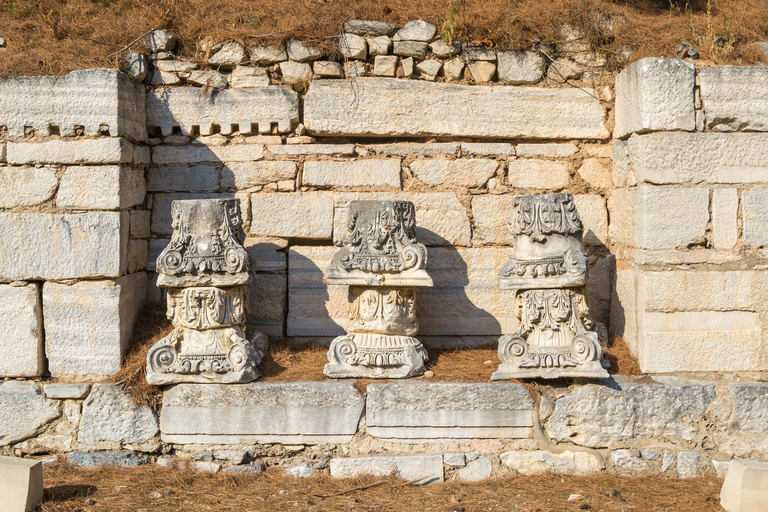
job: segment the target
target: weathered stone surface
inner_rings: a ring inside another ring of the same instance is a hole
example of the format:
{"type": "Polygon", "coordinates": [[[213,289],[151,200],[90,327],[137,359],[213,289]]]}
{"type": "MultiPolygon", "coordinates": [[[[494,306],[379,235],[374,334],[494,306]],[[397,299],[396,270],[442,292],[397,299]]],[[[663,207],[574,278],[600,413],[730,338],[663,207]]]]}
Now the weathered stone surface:
{"type": "Polygon", "coordinates": [[[91,277],[119,277],[124,270],[127,251],[128,215],[117,212],[95,212],[82,214],[0,214],[0,240],[4,240],[5,250],[0,252],[0,282],[34,279],[61,279],[91,277]]]}
{"type": "Polygon", "coordinates": [[[742,196],[743,230],[743,238],[746,243],[757,246],[761,246],[768,245],[768,187],[764,186],[759,186],[743,191],[742,196]]]}
{"type": "Polygon", "coordinates": [[[366,422],[368,434],[379,438],[403,442],[433,442],[429,439],[494,438],[525,438],[531,434],[533,400],[527,390],[518,384],[412,383],[372,384],[367,388],[366,405],[366,422]]]}
{"type": "Polygon", "coordinates": [[[88,374],[111,375],[119,370],[124,352],[131,337],[134,322],[142,306],[146,293],[147,280],[144,272],[124,276],[118,281],[83,281],[70,286],[49,282],[43,284],[43,299],[46,352],[49,370],[53,376],[66,375],[84,375],[88,374]]]}
{"type": "Polygon", "coordinates": [[[435,26],[423,20],[419,19],[409,21],[399,30],[395,34],[393,39],[396,41],[431,41],[434,37],[437,30],[435,26]]]}
{"type": "Polygon", "coordinates": [[[273,145],[267,147],[270,154],[277,155],[297,156],[304,155],[355,155],[355,144],[288,144],[286,145],[273,145]]]}
{"type": "Polygon", "coordinates": [[[307,478],[312,476],[315,472],[314,468],[308,464],[302,464],[297,466],[286,468],[285,473],[290,476],[301,478],[307,478]]]}
{"type": "Polygon", "coordinates": [[[426,56],[428,48],[428,43],[415,41],[399,41],[395,40],[393,46],[393,53],[402,57],[413,57],[418,59],[422,59],[426,56]]]}
{"type": "Polygon", "coordinates": [[[409,156],[410,155],[428,156],[447,155],[457,155],[461,146],[457,143],[406,143],[378,144],[367,146],[379,155],[409,156]]]}
{"type": "Polygon", "coordinates": [[[474,460],[469,462],[464,468],[458,471],[458,479],[464,482],[475,482],[485,480],[491,477],[492,469],[492,462],[490,458],[481,456],[474,460]]]}
{"type": "Polygon", "coordinates": [[[677,472],[678,478],[695,478],[698,474],[698,469],[697,467],[701,460],[701,455],[697,452],[684,451],[679,453],[677,459],[677,472]]]}
{"type": "Polygon", "coordinates": [[[768,131],[768,123],[765,119],[768,112],[768,101],[766,101],[766,90],[768,90],[768,70],[760,66],[725,66],[715,69],[704,69],[699,72],[701,99],[706,125],[716,131],[768,131]]]}
{"type": "MultiPolygon", "coordinates": [[[[257,273],[253,281],[248,285],[249,293],[249,305],[246,325],[249,331],[253,329],[260,331],[269,336],[280,337],[284,335],[283,323],[286,315],[287,293],[287,278],[285,273],[257,273]]],[[[285,254],[278,253],[282,258],[283,267],[286,261],[285,254]]]]}
{"type": "Polygon", "coordinates": [[[240,43],[233,41],[224,44],[217,52],[208,59],[208,65],[214,68],[226,70],[231,69],[247,61],[248,60],[245,49],[240,43]]]}
{"type": "Polygon", "coordinates": [[[442,456],[438,455],[389,456],[369,457],[332,458],[330,462],[330,473],[333,478],[350,478],[366,474],[376,476],[386,476],[394,474],[407,481],[418,480],[417,484],[427,484],[440,482],[444,480],[443,471],[442,456]]]}
{"type": "Polygon", "coordinates": [[[448,454],[444,454],[443,459],[444,464],[455,467],[462,467],[466,466],[466,457],[464,453],[450,453],[448,454]]]}
{"type": "Polygon", "coordinates": [[[222,134],[229,134],[237,130],[243,133],[252,133],[256,124],[260,133],[271,133],[272,125],[276,124],[280,133],[288,133],[298,121],[298,101],[296,93],[280,86],[268,86],[250,90],[236,89],[232,90],[212,91],[209,97],[201,99],[199,89],[193,88],[162,88],[151,91],[147,94],[147,125],[161,130],[164,135],[170,135],[175,127],[179,127],[184,135],[190,134],[194,127],[198,127],[202,135],[212,134],[213,125],[220,125],[222,134]]]}
{"type": "Polygon", "coordinates": [[[749,432],[756,433],[765,432],[768,427],[768,384],[762,383],[730,383],[729,390],[733,397],[733,413],[731,420],[730,429],[735,432],[749,432]]]}
{"type": "Polygon", "coordinates": [[[173,51],[177,43],[177,39],[170,32],[163,30],[152,30],[142,41],[143,45],[152,53],[167,52],[173,51]]]}
{"type": "Polygon", "coordinates": [[[256,45],[249,47],[251,57],[251,61],[258,65],[272,65],[289,59],[286,51],[274,46],[256,45]]]}
{"type": "Polygon", "coordinates": [[[9,136],[24,137],[26,127],[32,127],[37,135],[48,136],[55,126],[61,136],[75,136],[75,126],[82,126],[87,135],[99,135],[105,126],[112,137],[125,137],[137,141],[143,141],[147,138],[144,110],[144,88],[134,86],[126,75],[114,69],[89,69],[76,71],[63,76],[11,77],[0,79],[0,126],[7,126],[9,136]]]}
{"type": "Polygon", "coordinates": [[[729,466],[720,494],[720,504],[728,512],[748,512],[753,511],[758,512],[765,509],[765,505],[768,501],[768,463],[752,460],[733,460],[729,466]]]}
{"type": "Polygon", "coordinates": [[[586,245],[604,245],[608,243],[608,216],[605,201],[601,196],[594,194],[574,195],[574,201],[580,218],[584,227],[583,236],[583,240],[586,245]]]}
{"type": "Polygon", "coordinates": [[[344,23],[344,32],[366,36],[390,36],[394,34],[397,29],[397,26],[392,24],[380,21],[362,20],[350,20],[344,23]]]}
{"type": "Polygon", "coordinates": [[[134,467],[146,464],[150,462],[150,457],[146,456],[138,456],[130,452],[89,452],[73,451],[67,455],[67,462],[78,467],[90,469],[106,465],[112,465],[122,467],[134,467]]]}
{"type": "Polygon", "coordinates": [[[40,301],[38,284],[29,284],[25,286],[11,286],[3,284],[0,288],[0,352],[0,377],[32,377],[41,375],[45,370],[46,364],[43,343],[42,305],[40,301]]]}
{"type": "Polygon", "coordinates": [[[199,69],[199,65],[197,63],[184,61],[170,60],[161,60],[155,62],[155,67],[162,72],[171,73],[187,73],[199,69]]]}
{"type": "Polygon", "coordinates": [[[309,161],[304,163],[302,178],[302,184],[306,186],[327,187],[370,187],[401,188],[400,169],[400,158],[390,159],[371,159],[351,161],[309,161]]]}
{"type": "Polygon", "coordinates": [[[476,155],[485,156],[501,155],[506,156],[515,156],[515,147],[508,143],[467,143],[465,142],[461,144],[462,152],[476,155]]]}
{"type": "Polygon", "coordinates": [[[145,196],[145,183],[143,170],[125,166],[68,166],[63,175],[59,188],[56,201],[57,206],[68,209],[81,209],[108,210],[127,209],[142,203],[145,196]]]}
{"type": "Polygon", "coordinates": [[[537,52],[499,52],[497,56],[499,80],[505,83],[513,85],[530,85],[538,83],[543,79],[546,63],[543,57],[537,52]]]}
{"type": "Polygon", "coordinates": [[[148,163],[148,148],[139,147],[121,138],[101,138],[72,141],[55,140],[39,143],[17,142],[8,142],[7,147],[7,163],[17,165],[42,164],[115,164],[126,163],[143,164],[148,163]]]}
{"type": "Polygon", "coordinates": [[[264,159],[264,145],[260,144],[238,144],[240,145],[218,146],[195,145],[183,146],[157,146],[152,149],[152,162],[159,165],[166,164],[192,164],[208,162],[213,163],[228,162],[249,162],[264,159]]]}
{"type": "Polygon", "coordinates": [[[58,184],[58,177],[55,169],[51,167],[0,167],[0,208],[12,208],[20,206],[33,206],[50,200],[55,194],[58,184]]]}
{"type": "Polygon", "coordinates": [[[368,53],[367,44],[365,38],[359,35],[349,33],[345,33],[339,36],[339,50],[342,56],[349,59],[366,60],[368,53]]]}
{"type": "Polygon", "coordinates": [[[90,384],[80,383],[81,384],[59,383],[50,383],[43,386],[45,394],[48,398],[61,399],[78,399],[85,398],[91,388],[90,384]]]}
{"type": "Polygon", "coordinates": [[[465,65],[464,61],[459,57],[454,58],[449,61],[445,62],[443,70],[446,80],[458,80],[461,78],[465,65]]]}
{"type": "Polygon", "coordinates": [[[325,78],[344,78],[344,70],[342,65],[338,62],[326,61],[315,61],[312,65],[313,74],[325,78]]]}
{"type": "Polygon", "coordinates": [[[653,438],[657,440],[681,440],[692,441],[703,434],[703,425],[699,425],[699,420],[715,397],[716,384],[642,385],[628,384],[617,390],[599,385],[588,385],[578,388],[572,393],[556,400],[554,412],[546,424],[546,431],[556,441],[567,439],[577,444],[593,447],[610,447],[629,439],[653,438]]]}
{"type": "Polygon", "coordinates": [[[296,163],[288,161],[261,161],[257,162],[250,162],[230,163],[223,168],[221,174],[221,187],[225,190],[241,190],[286,180],[291,180],[296,178],[298,171],[296,163]]]}
{"type": "Polygon", "coordinates": [[[348,60],[348,61],[344,63],[344,68],[345,74],[347,78],[367,76],[368,70],[367,66],[365,62],[352,60],[348,60]]]}
{"type": "Polygon", "coordinates": [[[587,453],[566,451],[561,454],[556,454],[545,451],[535,451],[531,452],[519,451],[509,451],[501,454],[501,463],[523,475],[536,475],[548,472],[559,474],[569,474],[589,476],[598,472],[598,464],[596,458],[592,455],[587,453]]]}
{"type": "Polygon", "coordinates": [[[191,191],[212,192],[219,189],[219,173],[216,167],[209,165],[194,165],[189,167],[175,166],[151,166],[147,172],[146,188],[149,192],[172,191],[191,191]]]}
{"type": "Polygon", "coordinates": [[[291,238],[330,239],[332,235],[334,214],[334,203],[332,194],[321,192],[305,192],[290,194],[251,194],[252,221],[250,228],[251,234],[255,236],[271,236],[291,238]]]}
{"type": "Polygon", "coordinates": [[[625,449],[620,449],[611,452],[611,460],[616,467],[620,470],[624,470],[633,473],[641,472],[648,469],[649,465],[637,456],[633,455],[632,451],[625,449]]]}
{"type": "Polygon", "coordinates": [[[416,177],[427,185],[462,187],[475,188],[486,186],[488,180],[496,174],[500,166],[497,161],[488,159],[470,159],[450,160],[435,159],[431,160],[417,160],[411,163],[409,167],[416,177]]]}
{"type": "Polygon", "coordinates": [[[518,188],[526,188],[555,190],[563,188],[567,186],[569,181],[569,168],[567,163],[546,160],[528,159],[516,159],[508,162],[508,173],[507,180],[509,185],[518,188]]]}
{"type": "Polygon", "coordinates": [[[384,56],[388,54],[392,46],[392,42],[391,38],[385,35],[380,36],[372,37],[366,37],[366,40],[368,47],[369,54],[372,56],[384,56]]]}
{"type": "Polygon", "coordinates": [[[42,502],[44,497],[43,476],[43,461],[12,457],[0,456],[0,494],[3,498],[3,509],[9,512],[24,512],[35,510],[42,502]]]}
{"type": "Polygon", "coordinates": [[[591,158],[583,161],[582,165],[578,169],[578,175],[592,187],[603,190],[610,190],[613,184],[612,179],[612,173],[607,160],[591,158]]]}
{"type": "Polygon", "coordinates": [[[304,123],[311,134],[324,135],[425,136],[517,137],[534,138],[593,138],[602,139],[609,136],[603,118],[604,114],[599,102],[579,90],[495,87],[477,87],[387,79],[357,79],[353,84],[348,81],[324,81],[313,84],[305,99],[304,123]],[[447,104],[453,105],[451,109],[442,108],[447,104]],[[423,112],[432,112],[428,117],[423,112]]]}
{"type": "Polygon", "coordinates": [[[415,66],[419,74],[420,78],[427,80],[433,81],[436,79],[437,75],[442,67],[442,62],[437,60],[431,59],[420,62],[415,66]]]}
{"type": "Polygon", "coordinates": [[[149,85],[176,85],[181,83],[181,79],[179,78],[177,74],[163,71],[158,69],[153,69],[149,75],[149,85]]]}
{"type": "Polygon", "coordinates": [[[473,79],[476,83],[485,83],[490,82],[494,78],[496,71],[496,64],[492,62],[481,61],[468,62],[467,67],[473,79]]]}
{"type": "Polygon", "coordinates": [[[12,444],[34,436],[40,433],[43,427],[61,415],[61,409],[57,402],[45,398],[36,383],[31,382],[10,381],[0,384],[0,446],[12,444]]]}
{"type": "Polygon", "coordinates": [[[149,238],[151,233],[150,230],[150,212],[146,210],[132,210],[130,213],[130,227],[129,232],[131,238],[138,239],[149,238]]]}
{"type": "Polygon", "coordinates": [[[516,153],[518,157],[525,158],[538,158],[561,159],[566,159],[572,156],[578,151],[578,147],[574,144],[570,143],[552,144],[554,143],[544,144],[529,144],[525,143],[516,145],[516,153]]]}
{"type": "Polygon", "coordinates": [[[308,84],[312,77],[312,66],[308,63],[301,63],[292,61],[280,62],[279,69],[284,81],[288,84],[292,85],[297,84],[308,84]]]}
{"type": "Polygon", "coordinates": [[[172,223],[171,208],[173,201],[182,200],[226,198],[232,197],[232,194],[202,193],[158,193],[154,195],[151,216],[151,230],[153,234],[164,236],[170,236],[173,230],[172,223]]]}
{"type": "Polygon", "coordinates": [[[738,240],[738,210],[739,204],[738,193],[735,188],[717,188],[712,191],[712,203],[711,208],[713,239],[715,249],[732,249],[736,244],[738,240]]]}
{"type": "Polygon", "coordinates": [[[375,76],[394,77],[396,73],[397,66],[399,58],[396,56],[380,55],[375,57],[373,73],[375,76]]]}
{"type": "Polygon", "coordinates": [[[203,385],[185,384],[174,386],[165,392],[160,419],[163,441],[174,443],[243,444],[251,442],[267,443],[280,442],[287,444],[346,443],[355,434],[363,407],[363,400],[352,382],[294,382],[290,383],[256,383],[233,386],[210,384],[203,385]]]}
{"type": "Polygon", "coordinates": [[[125,390],[115,384],[94,384],[90,393],[84,403],[82,417],[78,431],[78,443],[94,445],[104,441],[111,441],[121,443],[144,443],[152,439],[158,431],[157,420],[148,405],[138,405],[125,390]]]}
{"type": "Polygon", "coordinates": [[[227,78],[221,73],[212,69],[194,70],[186,79],[188,83],[200,87],[204,86],[214,90],[219,89],[226,89],[228,84],[227,78]]]}
{"type": "Polygon", "coordinates": [[[442,58],[448,58],[456,55],[461,52],[461,43],[455,42],[448,44],[441,40],[437,40],[429,44],[431,50],[435,57],[442,58]]]}
{"type": "Polygon", "coordinates": [[[271,82],[268,71],[264,68],[245,66],[236,66],[232,72],[230,78],[230,83],[233,88],[260,88],[269,86],[271,82]]]}
{"type": "Polygon", "coordinates": [[[300,63],[310,62],[318,59],[323,56],[323,51],[320,49],[310,44],[305,43],[297,39],[290,39],[287,43],[287,52],[291,60],[300,63]]]}
{"type": "Polygon", "coordinates": [[[693,95],[695,71],[693,64],[677,59],[646,57],[627,66],[616,78],[616,124],[613,137],[624,138],[633,133],[641,133],[649,131],[671,131],[676,130],[691,131],[695,130],[695,117],[693,95]]]}

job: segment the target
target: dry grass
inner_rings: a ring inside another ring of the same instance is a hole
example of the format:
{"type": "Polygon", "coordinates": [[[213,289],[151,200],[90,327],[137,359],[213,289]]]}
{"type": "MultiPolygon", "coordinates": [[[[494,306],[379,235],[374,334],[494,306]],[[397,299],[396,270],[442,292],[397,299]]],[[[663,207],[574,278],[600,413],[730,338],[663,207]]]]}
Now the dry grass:
{"type": "Polygon", "coordinates": [[[642,373],[636,358],[630,351],[622,337],[614,337],[609,340],[608,346],[605,350],[605,359],[611,363],[610,373],[614,374],[629,375],[641,375],[642,373]]]}
{"type": "Polygon", "coordinates": [[[551,0],[547,2],[524,0],[391,0],[385,2],[366,0],[351,2],[342,0],[158,0],[0,0],[0,35],[8,39],[8,49],[0,55],[0,75],[41,74],[60,74],[75,69],[116,65],[115,52],[153,28],[167,28],[179,38],[182,57],[195,59],[198,39],[210,37],[214,41],[237,40],[249,45],[260,42],[280,43],[293,36],[315,41],[331,49],[344,21],[352,18],[382,20],[402,24],[410,19],[423,18],[440,27],[449,27],[454,38],[502,49],[529,49],[533,39],[553,44],[561,40],[557,28],[566,21],[580,29],[593,49],[605,50],[612,57],[626,44],[635,50],[633,59],[651,55],[673,56],[676,44],[682,40],[695,43],[704,58],[720,63],[752,63],[758,56],[754,51],[744,50],[746,44],[766,37],[768,26],[768,3],[763,0],[551,0]]]}
{"type": "Polygon", "coordinates": [[[439,511],[509,511],[534,512],[591,510],[614,511],[631,510],[669,512],[713,512],[721,510],[718,504],[722,480],[710,478],[676,480],[654,477],[626,478],[605,474],[589,477],[547,475],[526,477],[516,476],[470,484],[452,482],[419,487],[406,485],[394,478],[386,478],[383,485],[328,498],[318,498],[380,481],[372,476],[338,481],[324,474],[305,479],[285,477],[279,468],[272,468],[260,475],[242,476],[198,474],[149,466],[134,468],[107,467],[82,471],[61,462],[56,468],[46,468],[44,478],[46,498],[42,507],[43,512],[100,511],[118,512],[217,511],[334,511],[344,510],[372,512],[439,511]],[[582,494],[583,500],[567,501],[570,494],[582,494]],[[84,506],[86,499],[95,500],[95,505],[84,506]],[[162,496],[165,490],[173,491],[169,497],[162,496]],[[614,488],[619,495],[611,495],[614,488]]]}

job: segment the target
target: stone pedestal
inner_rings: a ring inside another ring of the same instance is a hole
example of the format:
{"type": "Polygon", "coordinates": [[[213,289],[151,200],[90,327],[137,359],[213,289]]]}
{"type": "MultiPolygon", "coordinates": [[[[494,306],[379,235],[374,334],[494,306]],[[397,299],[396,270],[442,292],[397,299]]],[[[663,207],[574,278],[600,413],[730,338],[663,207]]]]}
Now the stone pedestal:
{"type": "Polygon", "coordinates": [[[768,463],[752,460],[732,460],[730,464],[720,494],[720,504],[728,512],[768,512],[768,463]]]}
{"type": "Polygon", "coordinates": [[[349,284],[349,310],[347,334],[336,338],[331,344],[328,354],[329,363],[324,366],[324,375],[333,378],[359,377],[374,378],[406,378],[423,374],[427,353],[421,343],[414,337],[419,330],[416,315],[416,286],[432,286],[432,280],[425,271],[427,256],[426,248],[415,241],[415,209],[412,203],[403,201],[355,201],[349,204],[348,235],[342,240],[344,245],[334,258],[331,267],[324,273],[327,284],[349,284]]]}
{"type": "Polygon", "coordinates": [[[244,239],[238,199],[173,201],[172,210],[174,232],[170,243],[157,259],[158,286],[168,288],[167,301],[167,316],[172,319],[174,330],[150,349],[147,358],[147,381],[151,384],[160,385],[184,382],[197,383],[240,383],[253,381],[260,375],[256,367],[264,355],[268,341],[264,334],[255,331],[248,339],[245,333],[246,306],[248,302],[246,285],[252,278],[251,272],[252,264],[242,244],[244,239]]]}
{"type": "Polygon", "coordinates": [[[42,461],[2,456],[0,460],[0,495],[3,501],[1,509],[10,512],[25,512],[35,510],[43,499],[43,480],[42,461]]]}

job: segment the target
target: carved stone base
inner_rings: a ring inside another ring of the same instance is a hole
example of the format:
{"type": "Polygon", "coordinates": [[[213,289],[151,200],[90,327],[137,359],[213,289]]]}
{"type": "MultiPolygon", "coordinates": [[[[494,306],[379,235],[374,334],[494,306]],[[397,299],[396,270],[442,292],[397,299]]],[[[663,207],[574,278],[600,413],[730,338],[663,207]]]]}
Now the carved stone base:
{"type": "Polygon", "coordinates": [[[371,334],[349,334],[344,336],[337,337],[331,344],[328,354],[329,363],[324,366],[324,374],[331,378],[341,378],[356,377],[390,379],[397,378],[407,378],[424,374],[424,363],[428,358],[426,351],[420,342],[415,338],[403,335],[371,334]]]}
{"type": "Polygon", "coordinates": [[[195,330],[181,327],[175,329],[167,336],[156,343],[149,351],[147,357],[146,377],[149,384],[162,385],[181,383],[244,383],[256,380],[261,375],[256,368],[264,356],[269,341],[262,332],[254,332],[250,340],[244,339],[244,331],[238,326],[202,330],[195,330]]]}

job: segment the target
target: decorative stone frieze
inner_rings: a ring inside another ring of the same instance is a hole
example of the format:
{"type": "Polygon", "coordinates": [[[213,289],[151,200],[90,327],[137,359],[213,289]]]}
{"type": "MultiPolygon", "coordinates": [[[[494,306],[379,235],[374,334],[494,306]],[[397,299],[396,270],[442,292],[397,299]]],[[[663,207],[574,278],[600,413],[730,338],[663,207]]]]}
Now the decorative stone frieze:
{"type": "Polygon", "coordinates": [[[334,339],[328,353],[329,362],[324,369],[324,375],[334,378],[355,377],[382,378],[405,378],[422,374],[427,355],[421,343],[414,337],[418,331],[415,299],[417,286],[432,286],[432,280],[426,271],[427,251],[425,246],[417,242],[415,234],[415,208],[413,203],[405,201],[351,201],[349,207],[346,234],[341,241],[343,246],[333,259],[330,267],[325,273],[326,284],[349,285],[348,298],[349,304],[347,334],[334,339]]]}
{"type": "Polygon", "coordinates": [[[167,299],[168,303],[167,316],[173,320],[174,330],[150,349],[147,358],[147,381],[157,385],[183,382],[204,383],[229,383],[250,382],[260,377],[256,367],[263,357],[268,341],[265,335],[257,331],[247,339],[245,333],[247,294],[246,286],[252,279],[253,264],[243,245],[245,238],[238,199],[175,200],[172,205],[172,223],[174,231],[170,242],[157,259],[158,287],[168,288],[167,299]]]}
{"type": "Polygon", "coordinates": [[[517,196],[513,201],[508,227],[514,238],[513,254],[502,267],[499,277],[500,289],[514,290],[522,303],[521,324],[516,332],[502,336],[499,341],[499,357],[503,363],[493,375],[492,380],[515,378],[608,377],[608,373],[601,366],[603,351],[601,345],[607,335],[604,325],[591,321],[584,293],[588,269],[586,252],[582,239],[583,226],[577,212],[573,196],[569,193],[517,196]]]}

